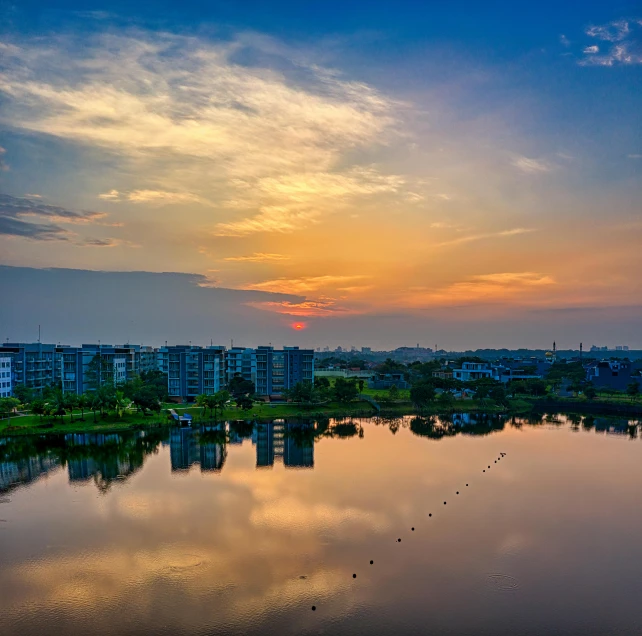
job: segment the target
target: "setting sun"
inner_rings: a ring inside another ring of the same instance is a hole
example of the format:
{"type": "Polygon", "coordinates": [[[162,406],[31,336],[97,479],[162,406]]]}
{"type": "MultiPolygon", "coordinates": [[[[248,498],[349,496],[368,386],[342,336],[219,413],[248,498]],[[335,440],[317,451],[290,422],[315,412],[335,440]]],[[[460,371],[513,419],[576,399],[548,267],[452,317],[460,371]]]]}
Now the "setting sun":
{"type": "Polygon", "coordinates": [[[301,322],[296,322],[291,325],[294,330],[300,331],[306,329],[307,325],[305,323],[301,322]]]}

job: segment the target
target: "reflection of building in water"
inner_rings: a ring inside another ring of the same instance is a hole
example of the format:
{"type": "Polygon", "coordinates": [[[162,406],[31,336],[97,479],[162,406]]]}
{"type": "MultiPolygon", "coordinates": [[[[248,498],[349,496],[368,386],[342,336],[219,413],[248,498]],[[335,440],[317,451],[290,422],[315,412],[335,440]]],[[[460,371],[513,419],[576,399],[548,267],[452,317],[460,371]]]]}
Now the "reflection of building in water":
{"type": "Polygon", "coordinates": [[[36,456],[28,459],[13,461],[0,461],[0,492],[4,492],[20,485],[27,484],[36,480],[43,476],[47,475],[50,471],[59,467],[60,463],[57,458],[45,456],[36,456]]]}
{"type": "Polygon", "coordinates": [[[200,465],[201,471],[220,471],[225,463],[227,452],[225,441],[225,430],[217,427],[201,427],[200,435],[193,428],[175,428],[170,431],[170,454],[172,471],[188,471],[193,465],[200,465]],[[212,437],[217,437],[221,438],[211,442],[212,437]]]}
{"type": "Polygon", "coordinates": [[[180,471],[189,470],[191,466],[200,463],[200,459],[199,444],[194,432],[191,428],[175,428],[170,431],[170,449],[171,471],[180,471]]]}
{"type": "Polygon", "coordinates": [[[293,435],[294,425],[279,423],[257,424],[255,438],[257,459],[256,466],[261,467],[273,466],[275,461],[282,460],[285,467],[314,467],[314,446],[312,441],[308,447],[293,435]]]}
{"type": "Polygon", "coordinates": [[[222,468],[226,458],[227,452],[225,445],[212,443],[203,443],[200,447],[200,464],[202,472],[209,471],[220,471],[222,468]]]}
{"type": "MultiPolygon", "coordinates": [[[[100,490],[107,490],[114,480],[127,478],[136,472],[143,464],[143,454],[125,443],[119,434],[86,433],[84,434],[70,434],[65,436],[65,441],[70,456],[67,462],[69,481],[77,483],[84,482],[92,479],[100,490]],[[74,447],[87,447],[86,451],[73,451],[74,447]]],[[[134,436],[134,442],[141,437],[142,432],[134,436]]]]}

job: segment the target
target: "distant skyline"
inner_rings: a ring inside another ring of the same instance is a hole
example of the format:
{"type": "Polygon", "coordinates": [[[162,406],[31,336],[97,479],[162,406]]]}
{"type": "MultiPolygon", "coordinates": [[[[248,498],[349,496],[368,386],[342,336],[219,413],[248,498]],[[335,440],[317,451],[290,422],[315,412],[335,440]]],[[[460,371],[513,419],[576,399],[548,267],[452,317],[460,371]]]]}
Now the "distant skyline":
{"type": "Polygon", "coordinates": [[[34,341],[39,322],[57,340],[78,344],[100,339],[161,345],[165,340],[259,344],[390,348],[418,343],[450,349],[549,347],[554,339],[563,349],[596,344],[642,346],[642,26],[640,3],[482,3],[381,2],[259,3],[139,1],[27,0],[0,4],[0,265],[0,337],[34,341]]]}

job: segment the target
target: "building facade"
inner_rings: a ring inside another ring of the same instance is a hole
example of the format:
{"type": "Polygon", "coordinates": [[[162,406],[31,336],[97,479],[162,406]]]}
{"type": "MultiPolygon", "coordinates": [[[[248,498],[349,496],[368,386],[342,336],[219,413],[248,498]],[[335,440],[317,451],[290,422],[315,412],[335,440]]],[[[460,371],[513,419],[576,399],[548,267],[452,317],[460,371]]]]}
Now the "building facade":
{"type": "Polygon", "coordinates": [[[0,352],[0,398],[11,397],[13,392],[12,381],[12,357],[5,355],[4,357],[0,352]]]}
{"type": "Polygon", "coordinates": [[[253,382],[256,388],[257,376],[257,358],[255,349],[238,347],[233,347],[226,351],[226,377],[228,385],[234,377],[240,377],[247,381],[253,382]]]}
{"type": "Polygon", "coordinates": [[[60,374],[55,364],[55,353],[56,345],[37,343],[3,343],[0,349],[0,356],[4,358],[9,357],[11,362],[12,386],[24,385],[39,393],[46,387],[55,385],[60,379],[60,374]]]}
{"type": "Polygon", "coordinates": [[[314,383],[314,349],[299,349],[299,347],[285,347],[281,350],[276,350],[270,346],[261,346],[256,349],[256,362],[257,366],[255,387],[257,394],[267,396],[273,395],[277,396],[282,395],[283,391],[293,388],[298,382],[307,382],[314,383]]]}
{"type": "Polygon", "coordinates": [[[157,359],[158,369],[167,374],[168,380],[168,394],[173,400],[192,401],[200,394],[213,394],[223,389],[225,385],[225,346],[211,346],[207,347],[178,345],[162,347],[158,350],[157,359]]]}

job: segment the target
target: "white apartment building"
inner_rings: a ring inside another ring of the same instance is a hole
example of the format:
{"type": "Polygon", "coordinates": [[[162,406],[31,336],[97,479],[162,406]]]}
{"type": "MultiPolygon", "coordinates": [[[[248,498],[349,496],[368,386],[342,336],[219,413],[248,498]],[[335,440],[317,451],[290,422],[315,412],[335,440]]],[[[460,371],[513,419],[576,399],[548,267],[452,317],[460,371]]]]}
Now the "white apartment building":
{"type": "Polygon", "coordinates": [[[4,356],[6,357],[0,357],[0,398],[11,397],[13,389],[12,384],[11,357],[4,356]]]}

